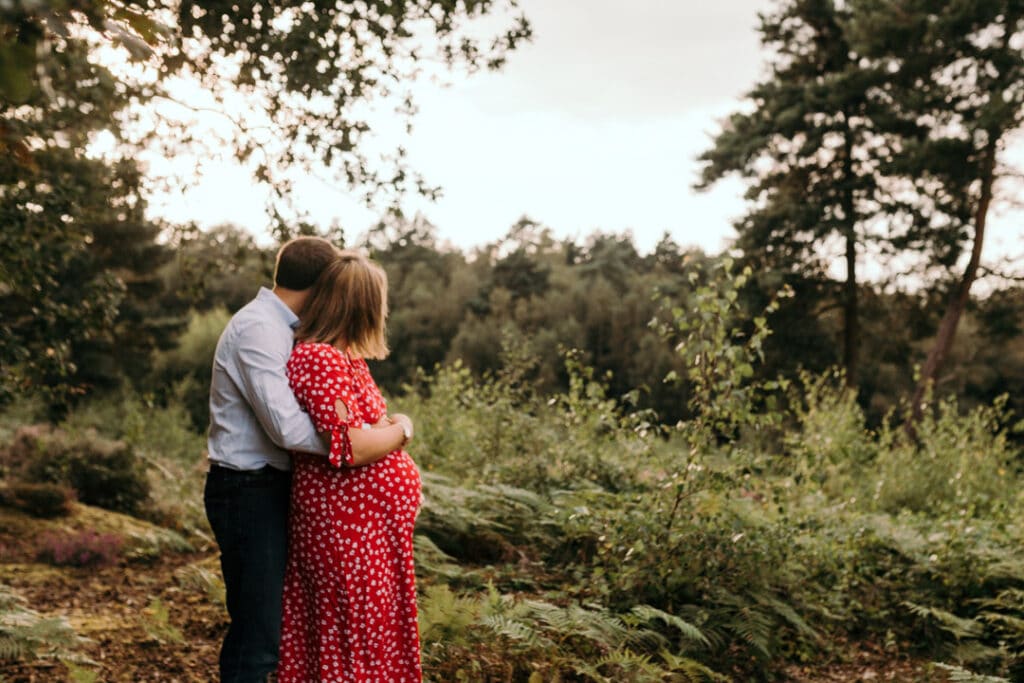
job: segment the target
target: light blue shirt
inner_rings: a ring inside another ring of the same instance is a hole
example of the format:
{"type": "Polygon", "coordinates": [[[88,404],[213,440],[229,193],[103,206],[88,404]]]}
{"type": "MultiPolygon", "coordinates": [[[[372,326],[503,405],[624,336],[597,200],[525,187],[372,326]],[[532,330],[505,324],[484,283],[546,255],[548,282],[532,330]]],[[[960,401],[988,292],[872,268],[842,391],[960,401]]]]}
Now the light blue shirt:
{"type": "Polygon", "coordinates": [[[257,296],[234,315],[221,335],[217,345],[213,365],[210,398],[210,426],[208,438],[208,457],[211,462],[236,470],[256,470],[268,465],[281,470],[290,470],[289,450],[327,455],[329,446],[316,431],[309,416],[300,407],[288,383],[285,368],[293,346],[293,331],[299,319],[278,296],[263,286],[257,296]]]}

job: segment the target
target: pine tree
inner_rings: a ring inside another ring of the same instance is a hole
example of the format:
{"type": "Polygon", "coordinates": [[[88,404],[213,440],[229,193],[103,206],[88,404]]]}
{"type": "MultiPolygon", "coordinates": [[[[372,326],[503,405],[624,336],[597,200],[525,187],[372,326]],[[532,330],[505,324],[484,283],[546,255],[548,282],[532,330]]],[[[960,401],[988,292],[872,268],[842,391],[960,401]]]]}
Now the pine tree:
{"type": "Polygon", "coordinates": [[[972,284],[977,279],[990,209],[995,201],[998,179],[1009,172],[1003,153],[1010,135],[1024,126],[1024,0],[960,0],[939,4],[922,0],[886,2],[879,0],[854,0],[851,4],[851,34],[859,51],[888,77],[872,95],[892,113],[883,130],[895,152],[883,171],[890,177],[879,203],[890,216],[890,228],[906,245],[930,250],[930,262],[952,272],[966,258],[963,270],[950,292],[947,307],[921,372],[912,401],[914,419],[921,417],[923,396],[936,381],[955,338],[957,326],[969,300],[972,284]]]}
{"type": "Polygon", "coordinates": [[[835,243],[841,245],[846,271],[841,293],[843,316],[843,361],[848,383],[856,383],[860,342],[858,260],[870,240],[879,238],[868,233],[878,208],[871,202],[878,182],[874,166],[879,140],[873,129],[876,106],[866,94],[881,76],[875,71],[863,68],[848,41],[844,27],[849,11],[833,0],[791,0],[761,18],[762,43],[774,53],[770,74],[747,95],[754,109],[731,115],[714,141],[714,146],[700,157],[704,167],[699,187],[705,188],[734,172],[751,182],[746,196],[753,206],[735,225],[739,234],[738,245],[758,266],[793,273],[799,281],[824,279],[827,266],[827,250],[835,243]]]}

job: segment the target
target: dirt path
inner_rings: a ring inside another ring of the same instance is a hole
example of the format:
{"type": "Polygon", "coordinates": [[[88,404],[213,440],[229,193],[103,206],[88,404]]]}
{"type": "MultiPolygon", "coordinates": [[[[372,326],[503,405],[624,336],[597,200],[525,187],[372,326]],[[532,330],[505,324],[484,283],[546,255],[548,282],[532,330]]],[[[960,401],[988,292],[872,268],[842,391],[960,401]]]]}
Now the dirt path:
{"type": "MultiPolygon", "coordinates": [[[[123,564],[100,569],[56,569],[40,565],[14,563],[0,565],[0,581],[11,586],[27,599],[33,609],[47,616],[65,616],[79,635],[89,639],[79,651],[98,665],[87,667],[95,672],[97,681],[135,683],[146,681],[176,682],[215,681],[218,643],[226,623],[222,608],[210,602],[200,586],[188,582],[192,567],[207,567],[210,558],[200,555],[174,555],[152,565],[123,564]]],[[[0,668],[4,683],[70,681],[67,669],[62,665],[43,661],[0,668]]]]}
{"type": "MultiPolygon", "coordinates": [[[[128,538],[146,538],[158,548],[164,530],[139,520],[78,504],[70,517],[42,521],[0,507],[0,584],[6,584],[27,601],[28,607],[46,617],[64,617],[85,641],[74,650],[92,662],[82,664],[82,681],[140,683],[149,682],[215,682],[218,645],[227,624],[225,612],[217,600],[219,570],[212,550],[182,553],[165,550],[153,553],[151,561],[121,559],[111,566],[89,568],[55,567],[35,562],[36,544],[46,534],[67,534],[83,530],[116,534],[128,538]]],[[[54,683],[74,680],[66,665],[46,659],[15,664],[0,663],[0,680],[4,683],[54,683]]]]}

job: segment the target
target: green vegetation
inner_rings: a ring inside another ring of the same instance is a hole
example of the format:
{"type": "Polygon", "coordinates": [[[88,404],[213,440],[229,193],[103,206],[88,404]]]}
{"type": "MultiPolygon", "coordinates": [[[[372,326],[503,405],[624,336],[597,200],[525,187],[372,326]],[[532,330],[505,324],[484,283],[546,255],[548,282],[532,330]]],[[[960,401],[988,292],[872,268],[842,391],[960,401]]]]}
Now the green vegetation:
{"type": "Polygon", "coordinates": [[[695,406],[705,416],[663,433],[625,405],[610,399],[594,376],[569,357],[572,390],[552,397],[535,394],[522,379],[531,366],[506,346],[509,366],[480,383],[461,367],[440,369],[400,403],[421,420],[416,455],[425,472],[427,504],[419,522],[423,576],[424,652],[438,680],[525,679],[536,670],[543,680],[690,680],[713,680],[712,671],[731,680],[767,679],[786,661],[822,663],[835,655],[827,643],[848,639],[878,639],[899,650],[1004,676],[1018,676],[1016,589],[1024,578],[1024,554],[1013,522],[1020,513],[1019,476],[1011,463],[1020,455],[1008,442],[1002,403],[961,414],[951,402],[937,402],[920,428],[920,445],[889,425],[872,432],[840,373],[805,377],[794,386],[751,382],[746,364],[756,362],[756,332],[733,347],[737,327],[721,326],[734,286],[727,281],[707,290],[701,308],[681,311],[679,328],[716,342],[713,357],[737,359],[695,406]],[[770,416],[756,410],[770,390],[785,407],[770,416]],[[715,438],[738,423],[747,426],[735,440],[715,438]],[[456,653],[473,651],[472,665],[456,653]]]}
{"type": "Polygon", "coordinates": [[[6,586],[0,584],[0,663],[30,657],[54,657],[70,655],[74,646],[78,644],[78,639],[65,620],[60,618],[44,618],[27,606],[24,598],[12,591],[6,586]]]}

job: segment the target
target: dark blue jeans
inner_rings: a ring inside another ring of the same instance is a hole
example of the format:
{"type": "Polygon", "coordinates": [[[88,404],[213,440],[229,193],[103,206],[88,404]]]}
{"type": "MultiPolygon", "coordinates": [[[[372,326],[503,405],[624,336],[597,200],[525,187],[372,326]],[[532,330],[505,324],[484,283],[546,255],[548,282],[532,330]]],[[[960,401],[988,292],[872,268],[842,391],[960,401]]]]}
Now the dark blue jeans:
{"type": "Polygon", "coordinates": [[[253,683],[265,681],[268,674],[276,670],[280,638],[282,591],[287,555],[287,523],[291,475],[268,466],[256,471],[236,471],[214,465],[208,474],[204,495],[206,513],[220,550],[230,625],[220,653],[221,683],[253,683]]]}

